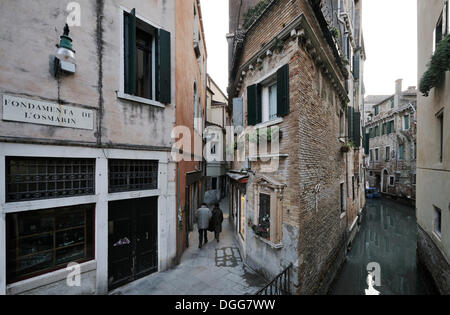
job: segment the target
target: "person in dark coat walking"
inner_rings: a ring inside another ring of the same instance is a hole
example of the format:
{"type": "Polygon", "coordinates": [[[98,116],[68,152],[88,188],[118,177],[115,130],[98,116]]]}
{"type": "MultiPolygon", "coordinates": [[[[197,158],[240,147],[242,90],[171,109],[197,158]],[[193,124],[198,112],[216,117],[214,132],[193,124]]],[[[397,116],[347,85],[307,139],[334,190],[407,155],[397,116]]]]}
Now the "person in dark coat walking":
{"type": "Polygon", "coordinates": [[[220,234],[222,231],[223,213],[218,203],[217,203],[214,208],[212,212],[211,224],[214,230],[215,235],[215,239],[219,242],[219,238],[220,234]]]}

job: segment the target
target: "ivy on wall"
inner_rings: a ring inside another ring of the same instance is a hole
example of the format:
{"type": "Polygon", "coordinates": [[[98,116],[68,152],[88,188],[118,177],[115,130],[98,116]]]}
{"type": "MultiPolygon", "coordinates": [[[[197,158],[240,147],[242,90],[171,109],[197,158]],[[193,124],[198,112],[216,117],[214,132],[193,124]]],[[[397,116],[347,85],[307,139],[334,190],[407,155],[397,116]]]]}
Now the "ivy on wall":
{"type": "Polygon", "coordinates": [[[268,6],[272,1],[273,0],[261,0],[253,7],[248,9],[248,11],[244,14],[244,18],[243,25],[244,29],[248,29],[262,14],[268,6]]]}
{"type": "Polygon", "coordinates": [[[419,88],[420,92],[425,96],[429,96],[429,93],[432,88],[438,87],[442,84],[445,79],[445,72],[450,70],[450,35],[446,35],[438,44],[434,54],[428,66],[428,70],[425,72],[420,81],[419,88]]]}

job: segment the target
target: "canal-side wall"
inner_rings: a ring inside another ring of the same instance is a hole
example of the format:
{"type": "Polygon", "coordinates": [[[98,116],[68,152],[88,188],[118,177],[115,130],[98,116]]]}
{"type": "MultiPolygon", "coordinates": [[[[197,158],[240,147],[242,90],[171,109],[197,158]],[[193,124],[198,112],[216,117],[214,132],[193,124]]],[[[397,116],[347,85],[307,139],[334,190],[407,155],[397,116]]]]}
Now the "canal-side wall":
{"type": "Polygon", "coordinates": [[[450,295],[450,266],[444,255],[435,244],[432,240],[430,236],[418,225],[418,244],[417,251],[418,259],[427,269],[431,275],[437,287],[442,295],[450,295]]]}

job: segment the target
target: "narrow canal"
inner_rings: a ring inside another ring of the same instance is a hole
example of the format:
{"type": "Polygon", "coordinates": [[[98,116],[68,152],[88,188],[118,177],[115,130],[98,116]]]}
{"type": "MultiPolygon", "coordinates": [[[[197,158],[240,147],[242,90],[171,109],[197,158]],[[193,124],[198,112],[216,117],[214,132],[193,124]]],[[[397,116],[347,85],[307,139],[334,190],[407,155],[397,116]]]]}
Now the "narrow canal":
{"type": "Polygon", "coordinates": [[[374,270],[379,270],[379,281],[372,287],[382,295],[414,295],[437,294],[427,275],[422,268],[417,266],[416,257],[417,229],[415,210],[411,207],[388,200],[380,200],[369,200],[364,215],[361,229],[354,241],[345,263],[331,287],[330,294],[337,295],[364,295],[369,287],[367,283],[368,273],[368,265],[377,266],[374,270]]]}

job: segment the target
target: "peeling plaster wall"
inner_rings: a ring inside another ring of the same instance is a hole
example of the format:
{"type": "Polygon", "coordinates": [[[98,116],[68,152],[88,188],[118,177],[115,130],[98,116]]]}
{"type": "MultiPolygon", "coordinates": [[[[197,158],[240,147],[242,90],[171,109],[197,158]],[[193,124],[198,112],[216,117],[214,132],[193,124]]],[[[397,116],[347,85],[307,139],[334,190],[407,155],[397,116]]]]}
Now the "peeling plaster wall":
{"type": "MultiPolygon", "coordinates": [[[[58,79],[54,77],[53,60],[67,17],[66,6],[71,1],[51,0],[9,0],[0,2],[0,99],[3,94],[90,110],[94,112],[94,130],[84,130],[14,122],[0,120],[0,161],[0,166],[5,168],[5,155],[80,157],[96,158],[96,188],[97,196],[87,196],[91,203],[96,203],[96,267],[83,274],[83,286],[78,290],[67,290],[65,282],[55,278],[55,272],[31,279],[32,285],[23,290],[27,283],[20,282],[16,294],[52,294],[64,292],[71,294],[106,294],[108,285],[108,245],[108,185],[107,176],[101,176],[108,173],[107,158],[160,160],[158,217],[159,221],[159,256],[158,267],[161,272],[174,265],[176,254],[176,244],[175,163],[170,161],[170,149],[172,145],[171,132],[175,124],[175,0],[126,0],[77,0],[81,7],[81,27],[71,27],[70,33],[76,53],[77,67],[75,74],[62,76],[58,79]],[[121,18],[123,14],[122,7],[128,11],[135,7],[138,15],[158,28],[163,28],[171,33],[172,81],[172,102],[163,108],[121,99],[117,96],[121,83],[121,44],[123,37],[121,18]]],[[[0,233],[0,294],[11,294],[11,286],[6,284],[5,236],[0,233]]],[[[38,207],[28,203],[20,210],[32,211],[40,207],[51,208],[63,202],[72,205],[74,198],[38,201],[43,205],[38,207]]],[[[0,197],[0,228],[5,226],[4,209],[11,205],[5,204],[4,198],[0,197]]],[[[123,199],[132,199],[141,192],[129,192],[123,199]]],[[[0,172],[1,182],[5,183],[4,172],[0,172]]],[[[3,106],[0,107],[0,117],[3,117],[3,106]]],[[[0,183],[0,190],[4,191],[5,186],[0,183]]]]}
{"type": "MultiPolygon", "coordinates": [[[[140,146],[171,147],[170,133],[175,123],[175,97],[172,97],[172,103],[163,109],[154,106],[127,101],[118,98],[116,93],[120,88],[120,54],[123,32],[120,21],[122,12],[120,6],[130,9],[136,8],[137,14],[170,32],[172,37],[172,51],[173,61],[175,48],[174,1],[131,1],[78,0],[81,7],[81,27],[71,27],[70,36],[73,40],[73,47],[76,52],[77,68],[75,75],[62,76],[57,80],[53,75],[53,57],[67,18],[66,7],[69,1],[48,0],[1,1],[0,6],[0,38],[3,43],[0,48],[0,94],[5,94],[94,110],[94,130],[81,130],[40,125],[1,121],[0,126],[0,138],[21,138],[52,142],[60,140],[86,144],[106,144],[110,146],[121,144],[140,146]]],[[[175,63],[172,62],[172,86],[175,81],[175,63]]]]}

